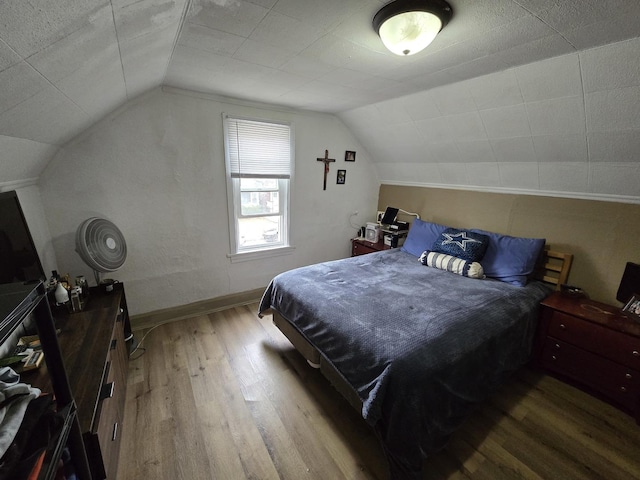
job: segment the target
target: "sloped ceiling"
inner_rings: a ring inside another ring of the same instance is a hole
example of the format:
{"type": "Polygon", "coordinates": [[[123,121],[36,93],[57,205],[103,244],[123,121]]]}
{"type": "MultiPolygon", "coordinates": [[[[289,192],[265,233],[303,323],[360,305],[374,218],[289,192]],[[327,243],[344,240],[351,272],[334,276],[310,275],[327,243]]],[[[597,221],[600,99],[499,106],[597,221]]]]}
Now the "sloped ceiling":
{"type": "Polygon", "coordinates": [[[386,1],[374,0],[4,0],[0,5],[0,185],[37,177],[57,148],[117,107],[147,90],[163,85],[296,108],[344,114],[357,134],[366,129],[349,111],[535,62],[640,36],[640,1],[628,0],[450,0],[454,13],[453,19],[425,52],[403,59],[387,52],[371,27],[371,18],[386,1]]]}
{"type": "Polygon", "coordinates": [[[338,114],[372,154],[380,183],[510,192],[640,203],[640,64],[638,57],[640,37],[548,59],[390,100],[379,102],[338,114]]]}

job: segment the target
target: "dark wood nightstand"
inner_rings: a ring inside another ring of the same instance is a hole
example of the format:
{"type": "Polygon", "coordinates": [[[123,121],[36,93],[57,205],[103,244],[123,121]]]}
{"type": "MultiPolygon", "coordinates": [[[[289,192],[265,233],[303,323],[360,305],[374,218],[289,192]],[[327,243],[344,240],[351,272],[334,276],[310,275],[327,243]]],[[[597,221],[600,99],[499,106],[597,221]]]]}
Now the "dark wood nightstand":
{"type": "Polygon", "coordinates": [[[352,252],[351,257],[355,256],[362,255],[392,248],[389,246],[384,244],[383,240],[378,241],[377,243],[373,243],[360,238],[353,238],[352,241],[352,252]]]}
{"type": "Polygon", "coordinates": [[[535,356],[537,365],[553,373],[572,384],[581,388],[597,396],[634,416],[640,425],[640,323],[623,315],[619,308],[584,298],[569,296],[556,292],[541,303],[541,315],[535,350],[535,356]]]}

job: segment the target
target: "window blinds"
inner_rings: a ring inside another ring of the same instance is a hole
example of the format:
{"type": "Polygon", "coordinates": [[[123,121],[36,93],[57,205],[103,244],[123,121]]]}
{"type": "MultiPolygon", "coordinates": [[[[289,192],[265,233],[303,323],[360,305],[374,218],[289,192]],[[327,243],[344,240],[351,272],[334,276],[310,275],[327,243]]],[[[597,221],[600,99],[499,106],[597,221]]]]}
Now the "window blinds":
{"type": "Polygon", "coordinates": [[[291,174],[291,129],[289,125],[235,118],[227,116],[225,119],[227,123],[227,151],[231,176],[237,178],[247,177],[256,178],[272,178],[289,179],[291,174]]]}

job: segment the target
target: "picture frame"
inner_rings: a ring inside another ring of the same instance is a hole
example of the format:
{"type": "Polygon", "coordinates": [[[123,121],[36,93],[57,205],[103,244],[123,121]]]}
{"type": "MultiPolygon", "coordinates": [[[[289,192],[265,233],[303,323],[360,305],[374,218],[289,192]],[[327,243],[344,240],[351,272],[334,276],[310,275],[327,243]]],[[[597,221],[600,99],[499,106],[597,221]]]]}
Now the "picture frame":
{"type": "Polygon", "coordinates": [[[623,307],[622,311],[638,321],[640,321],[640,294],[633,294],[627,304],[623,307]]]}
{"type": "Polygon", "coordinates": [[[355,162],[356,154],[356,152],[354,151],[345,151],[345,161],[354,162],[355,162]]]}
{"type": "Polygon", "coordinates": [[[337,173],[337,179],[336,183],[339,184],[345,184],[346,178],[346,170],[338,170],[337,173]]]}

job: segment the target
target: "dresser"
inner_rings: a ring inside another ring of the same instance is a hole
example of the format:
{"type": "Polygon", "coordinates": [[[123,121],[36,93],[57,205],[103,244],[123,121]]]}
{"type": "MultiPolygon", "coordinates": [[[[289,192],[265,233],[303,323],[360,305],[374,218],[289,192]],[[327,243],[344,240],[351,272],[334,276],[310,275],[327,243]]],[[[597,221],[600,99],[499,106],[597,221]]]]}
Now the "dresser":
{"type": "Polygon", "coordinates": [[[541,315],[535,350],[536,363],[541,367],[577,386],[584,389],[634,416],[640,425],[640,323],[623,315],[619,308],[584,298],[571,296],[557,292],[541,302],[541,315]]]}
{"type": "Polygon", "coordinates": [[[127,380],[128,362],[128,346],[125,340],[131,333],[129,318],[123,284],[115,284],[112,292],[105,292],[95,286],[91,289],[86,309],[76,313],[55,313],[57,325],[61,332],[58,338],[71,389],[77,406],[79,423],[93,480],[116,479],[127,380]]]}

